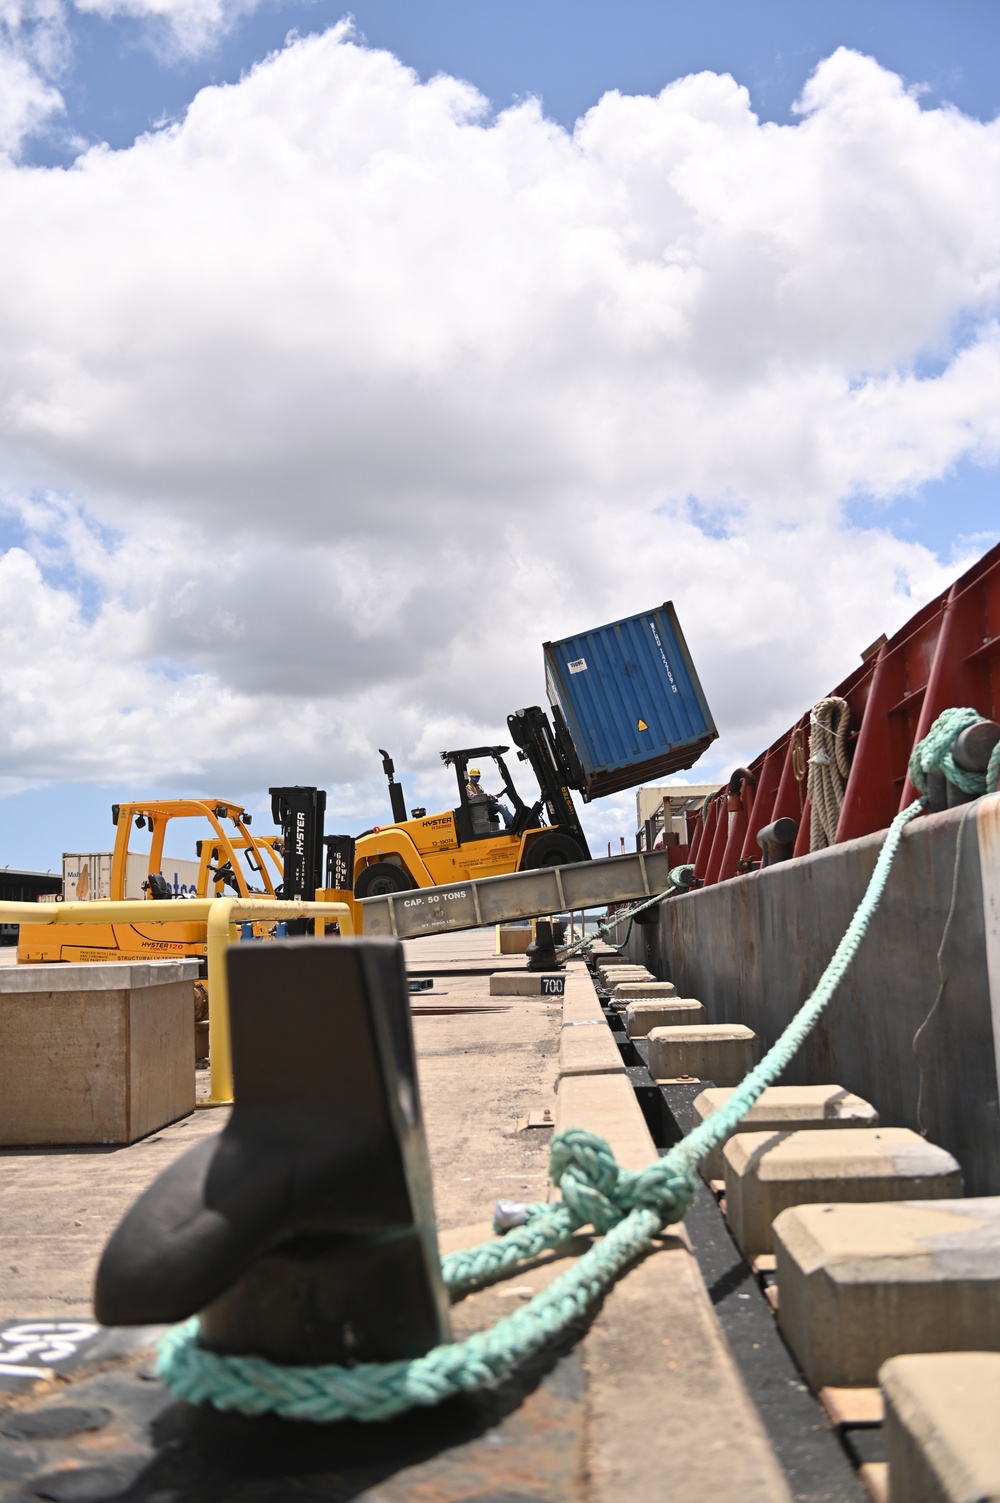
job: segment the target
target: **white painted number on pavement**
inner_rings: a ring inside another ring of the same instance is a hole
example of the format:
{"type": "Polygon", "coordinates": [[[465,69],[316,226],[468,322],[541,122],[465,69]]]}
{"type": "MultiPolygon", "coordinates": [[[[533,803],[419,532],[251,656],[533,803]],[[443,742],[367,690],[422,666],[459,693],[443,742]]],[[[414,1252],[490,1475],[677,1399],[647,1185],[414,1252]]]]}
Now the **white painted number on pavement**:
{"type": "Polygon", "coordinates": [[[9,1326],[0,1331],[0,1373],[9,1376],[46,1376],[52,1368],[75,1356],[79,1348],[94,1337],[100,1328],[94,1323],[83,1321],[38,1321],[9,1326]]]}

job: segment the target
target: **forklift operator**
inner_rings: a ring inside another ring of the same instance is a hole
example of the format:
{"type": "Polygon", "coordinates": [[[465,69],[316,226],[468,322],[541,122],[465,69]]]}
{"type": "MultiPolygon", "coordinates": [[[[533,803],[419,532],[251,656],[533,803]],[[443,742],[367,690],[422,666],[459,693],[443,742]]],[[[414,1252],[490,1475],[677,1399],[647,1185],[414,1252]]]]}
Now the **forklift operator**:
{"type": "Polygon", "coordinates": [[[480,787],[480,780],[481,774],[479,768],[472,767],[468,769],[468,782],[466,786],[467,799],[470,805],[484,804],[496,806],[503,820],[505,829],[510,830],[513,824],[513,815],[506,805],[500,802],[495,796],[489,795],[480,787]]]}

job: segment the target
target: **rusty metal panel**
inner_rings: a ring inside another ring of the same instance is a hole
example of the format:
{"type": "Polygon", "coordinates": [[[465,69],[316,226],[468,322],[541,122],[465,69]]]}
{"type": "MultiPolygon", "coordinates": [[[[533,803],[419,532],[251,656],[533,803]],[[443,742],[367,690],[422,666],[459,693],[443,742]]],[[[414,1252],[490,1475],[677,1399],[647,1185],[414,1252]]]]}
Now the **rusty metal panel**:
{"type": "MultiPolygon", "coordinates": [[[[949,588],[922,607],[888,641],[884,638],[862,654],[862,661],[828,694],[846,700],[850,711],[849,748],[851,763],[837,830],[837,844],[882,830],[916,795],[907,773],[909,754],[945,707],[969,705],[987,719],[1000,719],[1000,547],[995,546],[949,588]]],[[[800,824],[794,855],[801,856],[809,851],[810,804],[806,794],[806,760],[810,753],[810,718],[808,710],[797,723],[747,765],[752,787],[741,812],[731,800],[731,791],[725,784],[709,803],[688,857],[695,865],[697,877],[706,888],[759,866],[756,836],[764,824],[778,817],[791,817],[800,824]]]]}

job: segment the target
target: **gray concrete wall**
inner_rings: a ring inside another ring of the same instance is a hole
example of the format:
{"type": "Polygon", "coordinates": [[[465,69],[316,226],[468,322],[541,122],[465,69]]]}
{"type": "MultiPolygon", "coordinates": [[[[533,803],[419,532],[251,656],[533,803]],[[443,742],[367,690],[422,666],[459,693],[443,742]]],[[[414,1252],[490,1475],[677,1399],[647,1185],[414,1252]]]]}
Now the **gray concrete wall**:
{"type": "MultiPolygon", "coordinates": [[[[851,968],[815,1030],[781,1080],[786,1084],[835,1082],[873,1102],[884,1124],[917,1128],[919,1073],[912,1039],[933,1006],[939,983],[937,956],[949,908],[959,842],[957,902],[941,964],[947,983],[940,1005],[923,1037],[924,1085],[923,1117],[929,1139],[952,1152],[963,1166],[968,1194],[1000,1194],[1000,1123],[976,805],[918,819],[906,831],[881,904],[851,968]]],[[[632,928],[628,953],[663,979],[673,979],[681,995],[701,999],[710,1022],[743,1022],[754,1029],[768,1048],[812,990],[846,928],[868,882],[884,838],[883,832],[664,902],[657,925],[632,928]]]]}

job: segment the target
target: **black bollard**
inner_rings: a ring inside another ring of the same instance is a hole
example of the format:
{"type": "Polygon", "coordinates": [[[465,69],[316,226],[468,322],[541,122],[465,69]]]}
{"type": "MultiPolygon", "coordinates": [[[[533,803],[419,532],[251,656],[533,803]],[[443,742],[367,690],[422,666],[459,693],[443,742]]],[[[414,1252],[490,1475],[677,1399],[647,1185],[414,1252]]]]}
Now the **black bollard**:
{"type": "Polygon", "coordinates": [[[949,796],[953,790],[953,786],[946,777],[944,771],[939,768],[931,768],[926,775],[926,786],[927,812],[932,813],[940,812],[949,807],[949,796]]]}
{"type": "Polygon", "coordinates": [[[760,830],[757,835],[757,841],[763,853],[763,865],[766,867],[792,858],[798,831],[798,822],[792,818],[785,816],[777,819],[760,830]]]}
{"type": "Polygon", "coordinates": [[[990,758],[1000,738],[1000,723],[987,719],[983,719],[966,728],[956,738],[952,748],[953,759],[961,767],[968,771],[982,773],[987,771],[990,758]]]}
{"type": "MultiPolygon", "coordinates": [[[[967,771],[982,774],[986,772],[992,752],[1000,738],[1000,724],[984,718],[959,733],[952,746],[952,757],[957,765],[967,771]]],[[[946,784],[946,807],[955,807],[972,801],[977,796],[966,792],[947,779],[946,784]]],[[[935,805],[931,800],[930,808],[933,813],[935,805]]],[[[928,778],[928,794],[932,792],[928,778]]]]}
{"type": "Polygon", "coordinates": [[[527,971],[548,971],[559,968],[562,964],[557,957],[552,923],[538,919],[535,928],[535,938],[529,945],[526,952],[527,971]]]}
{"type": "Polygon", "coordinates": [[[104,1249],[95,1287],[95,1314],[105,1325],[169,1323],[200,1311],[203,1344],[221,1352],[259,1355],[284,1364],[352,1363],[414,1357],[449,1337],[447,1298],[440,1272],[427,1150],[421,1120],[407,988],[400,945],[391,940],[306,939],[229,949],[228,964],[235,1106],[223,1132],[195,1146],[159,1176],[126,1215],[104,1249]]]}

